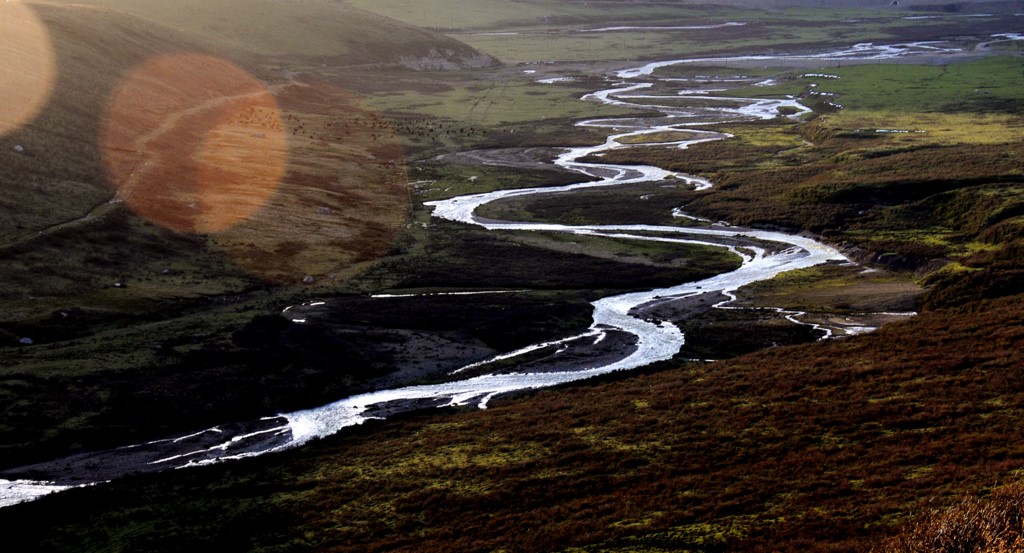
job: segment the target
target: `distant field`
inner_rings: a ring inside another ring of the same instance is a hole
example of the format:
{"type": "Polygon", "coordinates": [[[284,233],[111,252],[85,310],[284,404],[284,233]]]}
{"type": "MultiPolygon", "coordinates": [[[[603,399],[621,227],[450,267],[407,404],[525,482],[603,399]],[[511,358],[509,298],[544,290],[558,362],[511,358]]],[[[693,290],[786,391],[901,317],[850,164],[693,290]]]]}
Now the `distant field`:
{"type": "MultiPolygon", "coordinates": [[[[833,101],[853,110],[871,110],[897,113],[952,112],[961,111],[970,113],[991,112],[1024,112],[1024,58],[1007,56],[995,56],[980,59],[957,61],[953,60],[939,64],[881,64],[877,63],[802,69],[780,79],[778,85],[743,88],[730,91],[728,95],[749,96],[766,96],[774,94],[795,94],[807,91],[813,84],[814,92],[836,95],[833,101]],[[832,75],[839,78],[818,77],[823,74],[832,75]]],[[[700,69],[675,68],[674,73],[692,73],[700,69]]]]}
{"type": "Polygon", "coordinates": [[[505,33],[463,32],[451,35],[466,43],[507,63],[520,63],[532,61],[573,61],[656,60],[707,55],[721,55],[738,51],[768,53],[794,53],[820,48],[824,45],[849,45],[861,42],[891,41],[919,36],[951,25],[950,34],[971,34],[975,28],[958,21],[959,29],[949,22],[926,20],[922,21],[888,17],[872,17],[854,25],[834,12],[811,11],[768,17],[761,12],[738,12],[705,16],[695,19],[684,18],[636,24],[658,27],[669,25],[689,26],[718,25],[730,22],[741,22],[745,25],[715,28],[670,30],[658,29],[633,29],[605,32],[578,32],[578,29],[595,26],[574,23],[505,33]]]}
{"type": "Polygon", "coordinates": [[[547,119],[573,119],[627,114],[632,110],[583,102],[579,98],[588,91],[579,86],[535,83],[529,76],[522,75],[510,80],[485,80],[459,85],[447,90],[430,93],[407,91],[375,95],[367,100],[378,110],[415,113],[489,127],[530,122],[537,122],[547,119]]]}
{"type": "Polygon", "coordinates": [[[821,21],[824,17],[835,22],[856,17],[888,18],[903,13],[897,10],[873,10],[829,7],[827,12],[817,9],[791,7],[775,11],[753,10],[741,5],[727,6],[727,2],[710,3],[702,0],[669,2],[567,2],[559,0],[421,0],[414,2],[407,0],[347,0],[348,4],[412,24],[449,31],[456,30],[535,29],[587,25],[597,26],[626,25],[661,25],[667,22],[692,25],[719,20],[755,20],[821,21]]]}
{"type": "Polygon", "coordinates": [[[830,71],[842,78],[819,81],[821,90],[840,93],[840,103],[845,102],[858,109],[898,112],[963,111],[968,112],[1012,111],[1024,112],[1024,58],[993,57],[968,63],[955,63],[929,66],[919,65],[866,65],[845,67],[830,71]]]}
{"type": "Polygon", "coordinates": [[[965,18],[957,14],[908,19],[914,13],[885,9],[826,9],[792,8],[771,11],[753,10],[740,7],[698,5],[694,2],[666,3],[626,3],[477,0],[456,3],[451,0],[429,0],[411,3],[398,0],[349,0],[349,4],[402,21],[441,30],[462,41],[507,63],[539,61],[590,61],[663,59],[742,49],[746,51],[796,51],[825,44],[851,44],[868,41],[913,40],[918,37],[953,36],[992,31],[994,21],[1008,30],[1018,29],[1012,18],[996,17],[965,18]],[[693,27],[721,25],[739,21],[743,26],[701,29],[697,28],[579,32],[585,30],[612,27],[693,27]]]}
{"type": "Polygon", "coordinates": [[[906,147],[929,144],[998,144],[1019,140],[1021,136],[1021,117],[1024,113],[1024,58],[997,56],[975,60],[938,65],[894,64],[869,64],[801,70],[777,77],[778,85],[763,87],[751,87],[729,91],[729,95],[766,97],[815,92],[820,96],[806,96],[803,103],[814,106],[829,101],[842,105],[843,109],[825,114],[818,118],[818,124],[855,136],[866,138],[887,135],[890,141],[906,147]],[[815,77],[820,74],[833,75],[840,78],[815,77]]]}

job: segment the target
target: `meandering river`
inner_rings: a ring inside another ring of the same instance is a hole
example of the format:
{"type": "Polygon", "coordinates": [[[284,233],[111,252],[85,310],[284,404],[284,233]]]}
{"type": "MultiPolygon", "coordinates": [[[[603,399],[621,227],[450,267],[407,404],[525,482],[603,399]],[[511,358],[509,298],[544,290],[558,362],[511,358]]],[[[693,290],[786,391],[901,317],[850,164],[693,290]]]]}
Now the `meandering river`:
{"type": "MultiPolygon", "coordinates": [[[[838,251],[809,237],[725,226],[584,225],[575,226],[530,222],[506,222],[481,219],[475,213],[480,206],[501,199],[661,181],[677,186],[685,182],[698,191],[714,194],[712,182],[654,167],[581,162],[615,148],[651,146],[624,145],[622,138],[685,131],[690,138],[657,146],[685,148],[697,142],[720,140],[728,136],[699,128],[720,121],[780,117],[782,112],[796,118],[808,110],[794,99],[724,98],[701,93],[724,81],[735,87],[735,77],[702,78],[697,90],[694,82],[656,77],[658,69],[669,65],[787,60],[871,60],[934,52],[942,47],[931,43],[896,45],[858,45],[850,49],[802,57],[759,56],[658,62],[616,72],[617,81],[608,88],[585,96],[582,100],[651,111],[651,117],[583,121],[577,124],[610,129],[606,142],[593,146],[569,149],[553,160],[554,164],[598,179],[566,186],[498,191],[430,202],[435,217],[496,230],[528,232],[543,231],[686,244],[703,244],[726,248],[743,259],[740,268],[706,279],[667,288],[606,297],[593,303],[593,322],[586,332],[514,351],[452,371],[450,382],[382,390],[346,398],[321,407],[272,416],[252,422],[221,425],[183,436],[94,453],[89,453],[4,473],[32,479],[0,480],[0,506],[10,505],[76,486],[97,484],[132,473],[180,468],[255,456],[295,447],[351,426],[398,411],[456,405],[486,406],[494,396],[572,382],[616,371],[628,370],[676,357],[686,338],[674,324],[649,316],[649,307],[704,295],[731,298],[738,288],[788,271],[825,263],[846,261],[838,251]],[[583,351],[596,348],[612,337],[615,352],[589,356],[589,362],[559,365],[556,358],[545,367],[488,373],[486,365],[496,360],[505,361],[544,349],[583,351]],[[673,98],[673,106],[655,105],[661,98],[673,98]],[[694,106],[685,106],[688,99],[698,100],[694,106]]],[[[298,325],[305,321],[305,313],[330,307],[317,302],[285,311],[298,325]]]]}

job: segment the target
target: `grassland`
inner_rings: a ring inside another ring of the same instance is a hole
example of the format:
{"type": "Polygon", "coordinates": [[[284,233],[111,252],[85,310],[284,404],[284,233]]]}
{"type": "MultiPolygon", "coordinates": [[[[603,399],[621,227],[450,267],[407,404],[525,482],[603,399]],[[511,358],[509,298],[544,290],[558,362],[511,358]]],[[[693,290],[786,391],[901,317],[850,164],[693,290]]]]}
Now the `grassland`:
{"type": "Polygon", "coordinates": [[[477,126],[505,128],[507,133],[509,127],[526,122],[542,122],[550,118],[567,127],[571,127],[571,120],[594,116],[613,116],[631,113],[621,108],[594,106],[579,101],[579,97],[594,87],[587,88],[587,83],[575,83],[571,86],[556,84],[542,84],[519,78],[514,80],[484,81],[464,85],[436,93],[424,93],[413,90],[376,96],[370,100],[373,106],[382,111],[402,113],[410,112],[477,126]]]}
{"type": "MultiPolygon", "coordinates": [[[[300,450],[246,462],[128,479],[0,511],[3,527],[17,528],[26,550],[181,550],[209,548],[256,551],[867,551],[919,513],[1021,478],[1021,362],[1024,262],[1018,60],[1005,58],[946,67],[871,66],[842,68],[843,111],[823,114],[810,124],[776,121],[724,128],[737,138],[684,151],[643,148],[608,155],[711,176],[718,186],[709,195],[663,185],[593,200],[569,194],[552,202],[498,206],[554,220],[615,222],[607,202],[622,202],[641,219],[664,222],[669,205],[728,221],[816,232],[858,257],[898,271],[866,274],[811,269],[744,292],[744,302],[836,311],[865,308],[907,309],[918,293],[912,277],[929,286],[918,317],[867,336],[757,352],[719,363],[670,364],[495,404],[486,412],[451,410],[368,424],[300,450]],[[924,133],[875,133],[876,129],[910,129],[924,133]],[[977,81],[993,94],[973,93],[977,81]]],[[[413,380],[428,379],[457,344],[467,360],[578,329],[589,323],[589,300],[600,294],[695,278],[735,263],[721,254],[679,260],[657,245],[643,250],[617,240],[490,234],[446,223],[383,228],[363,255],[321,271],[313,285],[289,286],[263,279],[228,253],[261,250],[270,256],[309,251],[278,238],[293,226],[279,219],[255,240],[176,233],[117,207],[81,227],[62,227],[111,197],[94,138],[105,95],[120,75],[150,56],[190,46],[220,4],[181,17],[177,32],[147,23],[140,38],[138,16],[40,7],[50,25],[86,29],[86,41],[57,33],[65,77],[55,101],[34,125],[2,139],[26,145],[30,157],[1,148],[5,201],[27,209],[5,219],[4,300],[0,436],[5,466],[128,442],[322,402],[385,382],[396,365],[409,362],[413,380]],[[504,299],[375,301],[364,293],[388,289],[441,290],[453,288],[543,287],[504,299]],[[277,316],[282,306],[326,296],[336,303],[335,319],[324,329],[301,328],[277,316]],[[33,207],[53,190],[69,199],[49,212],[33,207]],[[38,340],[31,348],[14,344],[29,334],[38,340]],[[100,47],[99,35],[123,48],[100,47]]],[[[396,92],[369,100],[389,121],[333,86],[315,85],[277,96],[301,156],[291,161],[281,204],[322,218],[343,211],[345,200],[324,212],[325,165],[354,167],[356,155],[371,154],[380,162],[360,180],[394,175],[381,136],[426,158],[463,146],[561,145],[586,141],[589,131],[563,136],[578,85],[526,83],[519,67],[488,77],[361,72],[326,67],[316,74],[349,90],[396,92]],[[470,107],[477,97],[492,107],[483,117],[470,107]]],[[[407,165],[422,198],[552,181],[551,172],[431,163],[407,165]]],[[[723,342],[692,340],[693,355],[745,352],[777,341],[812,341],[816,336],[765,320],[756,325],[722,316],[723,342]]],[[[792,44],[860,38],[860,29],[827,37],[818,12],[799,12],[792,44]]],[[[470,1],[454,25],[487,26],[508,16],[470,1]]],[[[613,42],[578,44],[564,56],[632,56],[613,42]]],[[[279,68],[294,51],[281,40],[268,41],[264,68],[279,68]]],[[[507,52],[542,52],[551,45],[522,38],[500,46],[507,52]]],[[[734,48],[777,37],[781,24],[762,35],[701,48],[734,48]]],[[[403,218],[427,224],[425,209],[400,203],[403,218]]],[[[236,30],[231,49],[258,37],[236,30]]],[[[802,88],[806,81],[794,80],[768,94],[802,88]]],[[[916,34],[952,28],[944,19],[916,34]]],[[[881,21],[864,34],[890,32],[881,21]]],[[[253,16],[279,9],[260,3],[253,16]]],[[[572,22],[599,23],[584,12],[572,22]]]]}
{"type": "Polygon", "coordinates": [[[406,3],[353,0],[351,4],[400,20],[441,30],[462,41],[507,63],[667,59],[739,51],[797,52],[827,44],[846,45],[880,39],[926,39],[937,36],[962,36],[992,32],[1004,24],[1007,31],[1013,31],[1012,17],[966,18],[941,13],[930,19],[904,19],[913,13],[890,9],[818,9],[796,8],[768,11],[739,6],[710,6],[687,2],[670,4],[649,2],[621,3],[570,3],[546,1],[499,2],[494,0],[474,0],[459,3],[456,9],[450,0],[435,0],[419,3],[410,9],[406,3]],[[622,30],[611,32],[580,32],[586,30],[620,26],[681,27],[677,30],[622,30]],[[699,29],[728,22],[742,22],[744,26],[699,29]]]}
{"type": "MultiPolygon", "coordinates": [[[[806,70],[790,75],[790,80],[779,87],[761,87],[741,89],[730,93],[754,96],[777,94],[797,94],[806,91],[806,86],[813,83],[818,87],[816,92],[827,92],[836,94],[840,103],[849,108],[841,114],[850,118],[860,112],[874,112],[880,116],[897,118],[901,115],[919,121],[923,112],[963,116],[998,117],[1019,112],[1019,89],[1024,82],[1024,65],[1019,57],[992,56],[983,59],[962,61],[951,60],[947,63],[925,65],[903,64],[870,64],[823,68],[820,72],[806,70]],[[837,78],[818,78],[814,76],[824,73],[837,78]]],[[[976,136],[969,137],[965,135],[950,137],[951,141],[974,140],[981,138],[976,136]]],[[[929,124],[928,118],[924,118],[922,123],[929,124]]],[[[960,129],[964,125],[952,125],[960,129]]]]}

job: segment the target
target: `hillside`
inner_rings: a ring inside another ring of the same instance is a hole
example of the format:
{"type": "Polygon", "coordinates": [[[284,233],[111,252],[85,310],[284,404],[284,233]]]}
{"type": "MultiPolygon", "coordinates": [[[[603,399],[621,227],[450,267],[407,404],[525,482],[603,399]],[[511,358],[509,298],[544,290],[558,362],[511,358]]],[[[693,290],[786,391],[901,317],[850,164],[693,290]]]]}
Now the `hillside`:
{"type": "MultiPolygon", "coordinates": [[[[158,3],[116,3],[147,18],[80,4],[40,3],[29,7],[52,45],[54,79],[37,116],[2,136],[2,215],[0,219],[0,245],[10,263],[4,264],[4,297],[10,302],[4,316],[8,321],[47,314],[85,294],[99,304],[128,304],[101,297],[115,280],[138,280],[169,270],[163,281],[124,295],[138,299],[242,290],[264,280],[301,279],[306,275],[322,276],[347,264],[344,256],[334,264],[280,258],[256,280],[225,263],[224,250],[237,260],[255,255],[230,250],[252,246],[279,251],[282,243],[302,243],[316,228],[290,222],[283,229],[264,225],[293,221],[296,209],[341,211],[341,203],[352,200],[322,188],[361,186],[370,173],[395,173],[383,180],[397,183],[400,151],[388,149],[387,128],[344,87],[263,77],[268,60],[250,53],[226,56],[196,40],[201,30],[150,8],[158,3]],[[209,172],[227,158],[254,154],[231,179],[256,181],[244,189],[230,184],[217,191],[203,184],[222,179],[209,172]],[[192,204],[203,210],[195,195],[212,194],[205,203],[226,212],[230,224],[198,224],[180,220],[192,204]],[[129,191],[135,181],[159,188],[181,176],[184,162],[193,166],[163,200],[145,190],[129,191]],[[178,215],[155,215],[151,202],[179,210],[178,215]],[[28,297],[52,298],[43,304],[18,306],[28,297]],[[258,210],[269,201],[283,210],[273,215],[258,210]],[[375,163],[363,163],[374,151],[381,155],[375,163]],[[197,139],[207,141],[201,150],[190,149],[197,139]],[[338,184],[335,172],[349,175],[338,184]],[[60,243],[61,256],[50,255],[60,243]]],[[[310,37],[315,55],[325,54],[331,43],[355,51],[359,44],[336,35],[317,41],[320,23],[284,35],[310,37]]],[[[402,49],[398,46],[391,53],[420,51],[419,47],[444,48],[451,40],[421,32],[402,49]]],[[[349,20],[381,36],[401,36],[407,27],[367,15],[374,25],[349,20]]],[[[283,39],[266,43],[263,50],[295,55],[296,42],[283,39]]],[[[258,36],[243,33],[228,44],[248,53],[255,44],[258,36]]],[[[228,21],[212,12],[214,4],[202,3],[201,20],[228,21]]],[[[403,191],[392,190],[397,207],[407,202],[403,191]]],[[[387,248],[386,232],[369,241],[387,248]]],[[[178,3],[174,14],[196,13],[178,3]]],[[[343,232],[356,241],[367,240],[351,230],[343,232]]],[[[364,63],[372,58],[349,56],[348,61],[364,63]]],[[[365,194],[360,201],[375,205],[380,202],[365,194]]],[[[364,224],[336,219],[334,225],[364,224]]],[[[358,220],[357,209],[345,212],[358,220]]]]}
{"type": "MultiPolygon", "coordinates": [[[[410,213],[403,152],[389,123],[365,105],[344,80],[316,78],[322,64],[389,63],[391,72],[412,73],[400,63],[426,59],[456,67],[460,56],[483,59],[451,39],[331,3],[309,3],[308,9],[277,10],[278,2],[251,2],[245,18],[231,17],[234,3],[72,2],[9,3],[0,4],[0,52],[24,63],[0,69],[5,104],[0,116],[0,282],[0,351],[7,422],[1,424],[6,451],[26,452],[25,444],[39,443],[27,420],[58,426],[69,391],[88,404],[95,398],[108,407],[110,380],[129,382],[139,392],[147,386],[127,376],[143,370],[162,379],[195,381],[239,377],[224,366],[252,366],[251,357],[226,360],[210,350],[234,350],[229,333],[315,290],[334,287],[389,250],[410,213]],[[275,56],[286,56],[297,75],[280,73],[275,56]],[[214,23],[231,39],[223,42],[206,31],[214,23]],[[275,38],[258,33],[259,25],[278,30],[275,38]],[[374,40],[388,42],[387,49],[376,49],[374,40]]],[[[349,375],[334,375],[334,385],[312,385],[329,398],[352,383],[349,375]]],[[[168,410],[178,399],[178,388],[161,385],[150,388],[168,410]]],[[[264,395],[251,396],[253,413],[267,411],[264,395]]],[[[95,436],[102,442],[119,440],[108,433],[95,436]]],[[[213,400],[199,410],[223,409],[213,400]]],[[[258,386],[259,378],[249,378],[243,386],[258,386]]]]}
{"type": "MultiPolygon", "coordinates": [[[[339,82],[339,86],[301,85],[288,81],[275,60],[289,59],[289,74],[322,66],[385,64],[423,68],[447,68],[494,63],[452,39],[332,2],[303,2],[297,7],[276,1],[249,2],[240,14],[232,2],[29,2],[5,6],[11,31],[39,60],[24,57],[25,46],[12,42],[4,46],[40,69],[38,78],[24,71],[5,82],[4,94],[31,94],[33,119],[19,116],[20,125],[2,128],[0,242],[11,262],[5,266],[6,298],[69,296],[107,286],[114,281],[152,273],[151,263],[172,267],[181,244],[191,242],[190,251],[205,251],[198,238],[174,235],[149,227],[109,201],[125,199],[114,194],[134,167],[162,148],[168,160],[200,156],[237,155],[241,148],[264,151],[261,170],[267,177],[262,191],[236,191],[266,196],[281,177],[304,195],[311,189],[295,187],[306,178],[326,178],[323,163],[340,155],[354,162],[385,143],[386,128],[339,82]],[[120,255],[91,252],[96,262],[69,259],[66,266],[29,261],[59,240],[83,240],[102,248],[146,240],[150,245],[127,249],[143,256],[130,263],[120,255]],[[219,133],[218,153],[183,152],[182,145],[200,133],[219,133]],[[350,117],[361,131],[347,130],[346,145],[326,137],[326,127],[350,117]],[[177,129],[160,128],[164,117],[195,112],[197,122],[182,121],[177,129]],[[215,111],[220,118],[236,119],[233,131],[221,123],[201,122],[215,111]],[[159,102],[136,115],[128,103],[159,102]],[[39,269],[47,266],[59,283],[39,278],[39,269]],[[116,226],[96,235],[84,236],[99,224],[116,226]],[[338,105],[330,108],[319,99],[333,97],[338,105]],[[131,142],[155,140],[154,133],[163,134],[154,145],[131,142]],[[379,133],[369,133],[370,125],[379,125],[379,133]],[[105,241],[120,234],[116,245],[105,241]],[[226,105],[213,106],[219,96],[226,105]],[[57,195],[61,202],[45,201],[57,195]]],[[[199,277],[212,290],[238,289],[237,275],[233,283],[215,283],[199,277]]],[[[336,209],[337,201],[303,197],[299,203],[320,202],[323,209],[336,209]]],[[[356,173],[382,164],[350,165],[353,183],[361,180],[356,173]]],[[[5,313],[8,320],[25,316],[12,305],[5,313]]],[[[174,295],[173,283],[164,283],[160,295],[174,295]]],[[[305,274],[300,266],[287,277],[301,279],[305,274]]],[[[182,231],[181,225],[164,225],[182,231]]]]}
{"type": "Polygon", "coordinates": [[[574,551],[720,551],[866,552],[915,513],[1017,478],[1014,473],[1024,461],[1019,356],[1024,298],[1014,296],[956,311],[934,312],[865,337],[769,351],[722,363],[692,365],[615,381],[540,392],[523,401],[502,403],[484,411],[420,417],[371,425],[298,451],[235,464],[125,480],[91,490],[74,491],[0,512],[0,521],[25,530],[35,545],[70,551],[102,550],[114,546],[167,552],[213,544],[250,551],[574,551]]]}
{"type": "Polygon", "coordinates": [[[487,67],[495,61],[458,42],[439,34],[330,0],[303,0],[296,2],[253,0],[242,4],[225,0],[204,2],[193,0],[170,3],[153,0],[88,0],[64,4],[82,7],[89,6],[108,11],[126,14],[175,30],[203,49],[265,64],[286,60],[291,68],[304,63],[328,64],[334,66],[352,66],[370,64],[397,64],[421,65],[432,59],[437,68],[487,67]]]}
{"type": "MultiPolygon", "coordinates": [[[[0,217],[0,238],[9,247],[20,238],[84,216],[112,198],[108,161],[103,155],[128,146],[110,132],[132,135],[154,130],[158,120],[104,120],[112,111],[113,94],[145,94],[144,90],[125,89],[126,83],[154,78],[180,79],[182,75],[148,75],[144,64],[161,57],[190,52],[208,56],[209,65],[180,86],[161,111],[191,108],[213,96],[240,95],[266,88],[266,101],[280,105],[279,125],[286,123],[293,127],[279,132],[291,132],[310,123],[289,118],[289,93],[308,104],[295,112],[321,109],[310,102],[309,94],[333,94],[354,107],[356,101],[342,85],[332,92],[304,90],[289,85],[273,61],[279,56],[289,59],[291,72],[320,65],[409,64],[420,68],[488,64],[493,61],[452,39],[332,2],[305,2],[299,10],[279,2],[248,2],[241,18],[232,2],[169,3],[141,1],[97,2],[59,2],[17,3],[4,9],[11,12],[4,25],[32,30],[29,42],[23,29],[18,36],[39,59],[31,61],[46,75],[37,78],[17,73],[18,79],[44,80],[32,94],[34,118],[12,128],[2,128],[3,213],[0,217]],[[37,200],[54,193],[65,200],[52,205],[37,200]]],[[[290,160],[302,164],[304,155],[319,156],[327,152],[294,143],[290,160]]],[[[4,94],[32,88],[9,78],[4,94]]],[[[11,57],[22,58],[25,47],[11,41],[11,57]]],[[[7,287],[6,293],[18,294],[18,287],[7,287]]],[[[83,280],[68,273],[69,281],[83,280]]],[[[175,89],[177,83],[160,84],[175,89]]]]}

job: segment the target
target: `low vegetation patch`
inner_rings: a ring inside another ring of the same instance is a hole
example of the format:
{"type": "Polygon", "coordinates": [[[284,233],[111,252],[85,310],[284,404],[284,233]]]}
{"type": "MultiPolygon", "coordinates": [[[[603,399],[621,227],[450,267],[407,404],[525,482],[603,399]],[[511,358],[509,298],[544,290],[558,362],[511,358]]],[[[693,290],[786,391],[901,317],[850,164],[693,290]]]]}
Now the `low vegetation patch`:
{"type": "Polygon", "coordinates": [[[1024,549],[1024,487],[1020,483],[998,488],[986,497],[969,497],[950,507],[930,513],[908,523],[901,533],[885,541],[876,551],[890,553],[914,553],[918,552],[953,553],[1007,553],[1024,549]]]}

